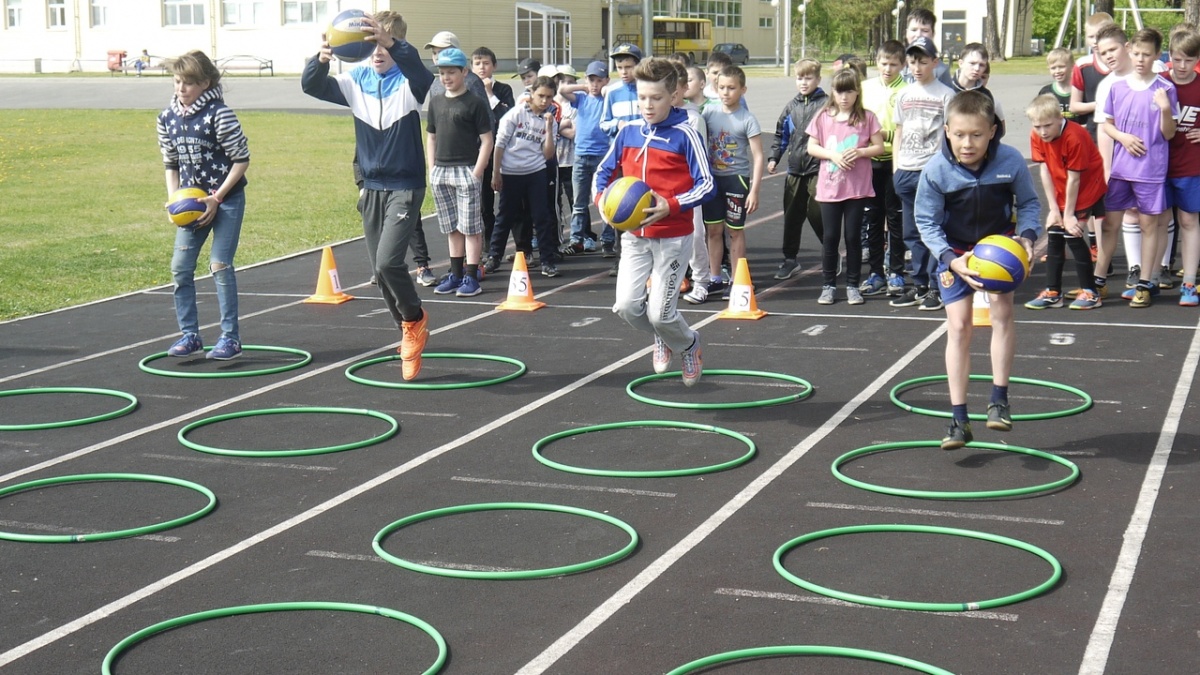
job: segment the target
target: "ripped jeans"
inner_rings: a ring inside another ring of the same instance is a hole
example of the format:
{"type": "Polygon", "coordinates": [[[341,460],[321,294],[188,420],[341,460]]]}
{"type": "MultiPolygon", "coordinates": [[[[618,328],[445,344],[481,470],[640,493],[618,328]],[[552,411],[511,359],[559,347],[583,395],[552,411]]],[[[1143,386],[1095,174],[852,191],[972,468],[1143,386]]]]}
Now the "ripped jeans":
{"type": "Polygon", "coordinates": [[[211,234],[212,238],[209,267],[215,282],[222,335],[239,341],[237,285],[233,260],[238,245],[245,208],[245,192],[240,190],[225,198],[211,224],[204,228],[181,227],[177,229],[171,266],[174,283],[174,302],[178,325],[183,333],[199,333],[199,324],[194,277],[196,266],[202,247],[211,234]]]}

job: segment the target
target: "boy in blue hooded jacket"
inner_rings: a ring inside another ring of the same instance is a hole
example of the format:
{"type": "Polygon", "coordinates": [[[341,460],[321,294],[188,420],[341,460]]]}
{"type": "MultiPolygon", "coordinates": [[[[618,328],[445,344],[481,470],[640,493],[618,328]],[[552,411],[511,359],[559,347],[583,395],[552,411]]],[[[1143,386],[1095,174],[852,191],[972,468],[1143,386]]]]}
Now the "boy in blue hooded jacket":
{"type": "MultiPolygon", "coordinates": [[[[916,193],[914,218],[922,240],[938,263],[937,280],[946,311],[948,331],[945,359],[953,416],[940,447],[945,450],[959,449],[973,440],[966,403],[970,369],[970,346],[973,324],[972,297],[982,287],[967,264],[975,243],[989,235],[1015,236],[1031,260],[1033,244],[1041,234],[1040,203],[1024,159],[1018,150],[1000,143],[992,100],[986,95],[974,90],[958,93],[946,107],[945,142],[923,170],[916,193]],[[1013,218],[1014,201],[1016,206],[1015,228],[1013,218]]],[[[1012,428],[1007,392],[1015,345],[1013,317],[1013,293],[990,294],[990,316],[993,329],[990,352],[993,374],[993,387],[987,415],[987,428],[1003,432],[1012,428]]]]}

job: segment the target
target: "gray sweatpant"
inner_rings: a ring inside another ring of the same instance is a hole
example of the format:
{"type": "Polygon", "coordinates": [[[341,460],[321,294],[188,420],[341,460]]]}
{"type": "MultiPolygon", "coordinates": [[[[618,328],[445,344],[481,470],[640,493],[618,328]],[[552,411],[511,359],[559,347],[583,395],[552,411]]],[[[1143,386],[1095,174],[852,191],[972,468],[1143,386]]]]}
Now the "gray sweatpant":
{"type": "Polygon", "coordinates": [[[418,320],[421,314],[421,301],[405,260],[418,218],[426,189],[421,189],[391,191],[366,189],[362,197],[362,209],[363,229],[370,261],[386,306],[398,327],[402,321],[418,320]]]}
{"type": "Polygon", "coordinates": [[[621,254],[616,286],[616,301],[612,310],[635,328],[658,335],[676,354],[691,347],[697,336],[677,309],[679,290],[692,249],[693,235],[668,238],[646,238],[624,233],[621,237],[621,254]],[[651,289],[647,298],[646,285],[647,279],[651,280],[651,289]]]}

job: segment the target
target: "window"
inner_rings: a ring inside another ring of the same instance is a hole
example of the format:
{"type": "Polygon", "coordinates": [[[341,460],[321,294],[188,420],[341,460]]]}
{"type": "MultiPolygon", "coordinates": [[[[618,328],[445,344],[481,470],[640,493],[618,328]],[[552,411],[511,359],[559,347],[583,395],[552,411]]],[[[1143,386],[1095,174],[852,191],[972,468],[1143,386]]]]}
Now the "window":
{"type": "Polygon", "coordinates": [[[320,0],[287,0],[283,3],[284,11],[284,24],[314,24],[326,21],[328,1],[320,0]]]}
{"type": "Polygon", "coordinates": [[[66,0],[48,0],[47,6],[48,24],[50,28],[66,28],[66,0]]]}
{"type": "Polygon", "coordinates": [[[675,16],[695,18],[703,18],[711,20],[714,26],[733,28],[742,28],[742,0],[655,0],[652,4],[652,11],[658,16],[675,16]]]}
{"type": "Polygon", "coordinates": [[[205,3],[192,0],[163,0],[164,26],[199,26],[204,24],[205,3]]]}
{"type": "Polygon", "coordinates": [[[774,27],[774,21],[773,17],[759,17],[759,28],[764,28],[768,29],[774,27]]]}
{"type": "Polygon", "coordinates": [[[89,0],[90,16],[91,27],[103,27],[107,25],[107,12],[109,0],[89,0]]]}
{"type": "Polygon", "coordinates": [[[22,22],[22,0],[5,0],[5,7],[6,27],[11,28],[17,28],[21,26],[22,22]]]}
{"type": "Polygon", "coordinates": [[[223,24],[229,26],[246,26],[263,25],[265,17],[265,2],[261,0],[224,0],[222,4],[223,24]]]}

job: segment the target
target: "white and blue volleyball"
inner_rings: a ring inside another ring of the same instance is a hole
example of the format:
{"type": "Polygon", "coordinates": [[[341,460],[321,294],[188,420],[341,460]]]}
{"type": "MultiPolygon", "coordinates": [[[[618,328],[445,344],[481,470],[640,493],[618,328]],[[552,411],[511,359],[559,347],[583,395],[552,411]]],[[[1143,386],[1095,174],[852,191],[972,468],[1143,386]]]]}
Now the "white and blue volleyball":
{"type": "Polygon", "coordinates": [[[640,227],[645,216],[644,210],[653,205],[654,199],[650,186],[638,178],[627,176],[613,181],[605,190],[600,201],[600,206],[606,221],[617,230],[628,231],[640,227]]]}
{"type": "Polygon", "coordinates": [[[967,262],[969,268],[978,272],[980,276],[976,278],[988,292],[1003,293],[1014,291],[1025,279],[1029,273],[1029,260],[1024,247],[1010,236],[992,235],[979,240],[967,262]]]}
{"type": "Polygon", "coordinates": [[[331,22],[326,31],[326,39],[331,48],[332,53],[341,61],[351,63],[362,61],[371,55],[376,47],[376,42],[365,40],[370,34],[363,31],[367,26],[365,19],[366,15],[362,10],[350,9],[337,14],[331,22]]]}

